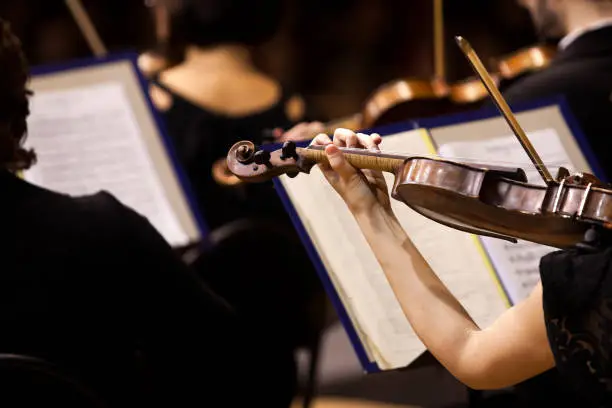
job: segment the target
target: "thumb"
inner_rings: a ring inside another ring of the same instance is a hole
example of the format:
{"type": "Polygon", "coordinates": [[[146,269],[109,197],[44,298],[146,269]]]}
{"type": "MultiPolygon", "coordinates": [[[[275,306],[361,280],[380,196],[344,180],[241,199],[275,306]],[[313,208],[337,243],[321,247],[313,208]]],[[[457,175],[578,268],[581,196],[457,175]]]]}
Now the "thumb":
{"type": "Polygon", "coordinates": [[[356,171],[354,167],[350,165],[344,157],[342,153],[337,146],[333,144],[326,145],[325,151],[331,168],[338,174],[341,179],[346,180],[355,175],[356,171]]]}

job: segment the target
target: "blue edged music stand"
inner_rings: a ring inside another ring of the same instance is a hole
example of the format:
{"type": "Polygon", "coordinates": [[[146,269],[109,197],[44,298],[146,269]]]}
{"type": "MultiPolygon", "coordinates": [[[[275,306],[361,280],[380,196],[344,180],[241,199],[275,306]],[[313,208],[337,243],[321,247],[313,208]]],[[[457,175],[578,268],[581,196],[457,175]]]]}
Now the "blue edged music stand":
{"type": "MultiPolygon", "coordinates": [[[[374,373],[382,371],[377,364],[369,359],[365,348],[350,318],[347,310],[340,298],[325,267],[323,262],[307,232],[303,222],[298,215],[283,185],[279,180],[275,179],[274,182],[276,190],[286,209],[307,251],[344,328],[363,368],[366,373],[374,373]]],[[[491,107],[465,113],[424,119],[417,119],[370,129],[360,130],[364,133],[378,133],[383,137],[411,130],[423,128],[433,133],[436,129],[460,124],[498,118],[503,120],[495,107],[491,107]]],[[[603,180],[604,175],[589,145],[563,97],[557,97],[524,104],[513,106],[514,113],[520,113],[542,108],[553,107],[558,108],[566,124],[579,146],[594,174],[603,180]]],[[[268,151],[279,149],[281,146],[277,144],[261,146],[268,151]]],[[[299,142],[298,147],[306,147],[310,142],[299,142]]],[[[507,126],[507,132],[511,134],[511,129],[507,126]]]]}
{"type": "MultiPolygon", "coordinates": [[[[131,91],[139,93],[141,98],[135,97],[136,103],[144,102],[141,106],[137,106],[140,116],[147,124],[147,128],[157,134],[147,137],[154,137],[160,140],[163,159],[168,163],[171,172],[172,190],[183,196],[178,199],[180,203],[180,210],[176,210],[179,204],[173,205],[173,210],[186,212],[185,217],[182,221],[184,230],[190,229],[190,242],[206,242],[204,238],[208,235],[209,231],[205,221],[199,212],[193,191],[175,151],[174,145],[168,134],[163,120],[160,114],[154,106],[149,95],[149,84],[137,66],[137,53],[121,53],[101,57],[95,57],[79,59],[64,63],[33,67],[32,72],[32,82],[34,86],[34,98],[36,98],[36,87],[37,81],[43,81],[48,79],[48,87],[53,90],[53,81],[57,79],[67,87],[71,86],[69,76],[74,73],[103,71],[118,66],[129,66],[129,77],[123,73],[125,77],[121,77],[116,81],[123,85],[124,89],[129,85],[131,91]],[[191,221],[183,221],[187,218],[191,221]],[[185,223],[190,224],[186,228],[185,223]]],[[[94,78],[85,85],[95,84],[100,80],[94,78]]],[[[78,88],[78,84],[73,86],[78,88]]],[[[164,184],[164,188],[169,186],[164,184]]]]}

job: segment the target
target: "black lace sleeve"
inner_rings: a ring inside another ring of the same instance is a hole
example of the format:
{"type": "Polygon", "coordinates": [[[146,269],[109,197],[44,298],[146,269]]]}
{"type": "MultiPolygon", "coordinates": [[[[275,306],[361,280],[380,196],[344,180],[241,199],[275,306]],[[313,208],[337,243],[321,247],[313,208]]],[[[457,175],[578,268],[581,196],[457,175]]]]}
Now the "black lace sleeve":
{"type": "Polygon", "coordinates": [[[601,252],[589,254],[580,253],[574,250],[554,252],[542,258],[540,268],[543,290],[543,300],[546,328],[558,371],[575,389],[588,404],[595,407],[612,406],[612,363],[609,356],[612,350],[612,247],[601,252]]]}

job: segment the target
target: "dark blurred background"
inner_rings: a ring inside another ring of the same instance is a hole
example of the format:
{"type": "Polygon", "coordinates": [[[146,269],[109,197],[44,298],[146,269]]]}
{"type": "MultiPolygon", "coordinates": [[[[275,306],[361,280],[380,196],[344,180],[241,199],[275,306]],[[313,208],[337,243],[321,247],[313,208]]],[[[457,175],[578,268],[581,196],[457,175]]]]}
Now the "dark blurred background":
{"type": "MultiPolygon", "coordinates": [[[[302,94],[311,108],[323,119],[337,118],[357,111],[370,92],[385,81],[405,77],[431,77],[433,73],[433,0],[287,0],[286,22],[275,39],[258,50],[257,62],[265,70],[302,94]]],[[[527,11],[517,6],[515,0],[444,1],[447,80],[454,81],[472,74],[469,65],[452,40],[454,35],[461,35],[469,39],[483,60],[500,56],[537,41],[527,11]]],[[[56,62],[78,57],[90,56],[91,52],[63,0],[3,0],[0,4],[0,16],[10,21],[23,42],[32,65],[56,62]]],[[[84,5],[109,52],[131,50],[142,52],[155,44],[153,15],[143,0],[82,0],[84,5]]]]}
{"type": "MultiPolygon", "coordinates": [[[[359,111],[369,94],[382,84],[395,79],[417,77],[430,79],[434,74],[433,0],[287,0],[287,11],[282,29],[274,39],[256,51],[256,62],[263,70],[303,96],[312,113],[320,120],[339,118],[359,111]]],[[[318,390],[320,394],[349,396],[396,403],[410,402],[429,407],[447,407],[467,399],[466,389],[439,366],[431,366],[404,373],[391,373],[363,378],[355,356],[341,327],[335,327],[333,332],[327,335],[321,357],[323,377],[331,378],[329,387],[322,379],[318,390]]],[[[515,0],[492,0],[448,1],[444,2],[445,21],[446,79],[452,82],[474,75],[470,66],[453,41],[455,34],[468,38],[484,62],[538,42],[528,12],[517,5],[515,0]]],[[[63,0],[1,0],[0,17],[11,22],[13,29],[22,40],[31,65],[56,63],[76,58],[90,57],[92,52],[63,0]]],[[[157,46],[153,13],[143,0],[81,0],[109,52],[128,51],[144,52],[157,46]]]]}

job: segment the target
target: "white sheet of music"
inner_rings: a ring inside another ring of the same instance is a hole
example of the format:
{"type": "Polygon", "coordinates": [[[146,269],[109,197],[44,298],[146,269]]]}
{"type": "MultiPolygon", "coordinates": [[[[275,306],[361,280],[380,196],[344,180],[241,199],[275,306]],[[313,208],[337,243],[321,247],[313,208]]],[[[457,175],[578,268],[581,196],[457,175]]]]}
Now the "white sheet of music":
{"type": "MultiPolygon", "coordinates": [[[[539,264],[541,257],[556,249],[545,246],[524,241],[514,244],[502,240],[486,237],[480,237],[482,242],[488,253],[513,304],[525,299],[540,280],[539,271],[539,264]]],[[[535,167],[531,162],[514,134],[482,141],[472,142],[454,142],[440,146],[439,151],[440,155],[450,158],[472,159],[478,162],[483,162],[483,158],[489,163],[512,167],[521,167],[526,171],[529,182],[536,184],[544,184],[535,167]]],[[[551,173],[555,174],[560,166],[566,167],[571,173],[575,168],[554,129],[543,129],[539,131],[527,133],[529,139],[551,173]]]]}
{"type": "MultiPolygon", "coordinates": [[[[316,166],[310,175],[300,175],[293,179],[282,176],[281,181],[325,266],[352,319],[363,337],[362,341],[383,370],[407,366],[426,349],[410,326],[388,281],[354,219],[339,196],[326,181],[316,166]]],[[[487,326],[506,309],[507,305],[479,245],[473,236],[438,224],[414,212],[402,203],[392,200],[394,209],[405,229],[434,270],[453,293],[457,296],[476,322],[482,326],[487,326]]],[[[382,150],[399,151],[408,151],[415,154],[431,154],[425,131],[416,130],[385,137],[381,146],[382,150]]],[[[390,186],[394,176],[387,175],[390,186]]]]}
{"type": "Polygon", "coordinates": [[[153,163],[148,154],[146,145],[121,83],[107,82],[64,90],[39,92],[32,98],[27,145],[38,152],[38,164],[24,174],[26,179],[45,188],[72,195],[92,194],[102,190],[110,192],[126,205],[133,208],[146,217],[171,245],[183,245],[189,241],[188,234],[182,227],[167,198],[153,163]]]}

